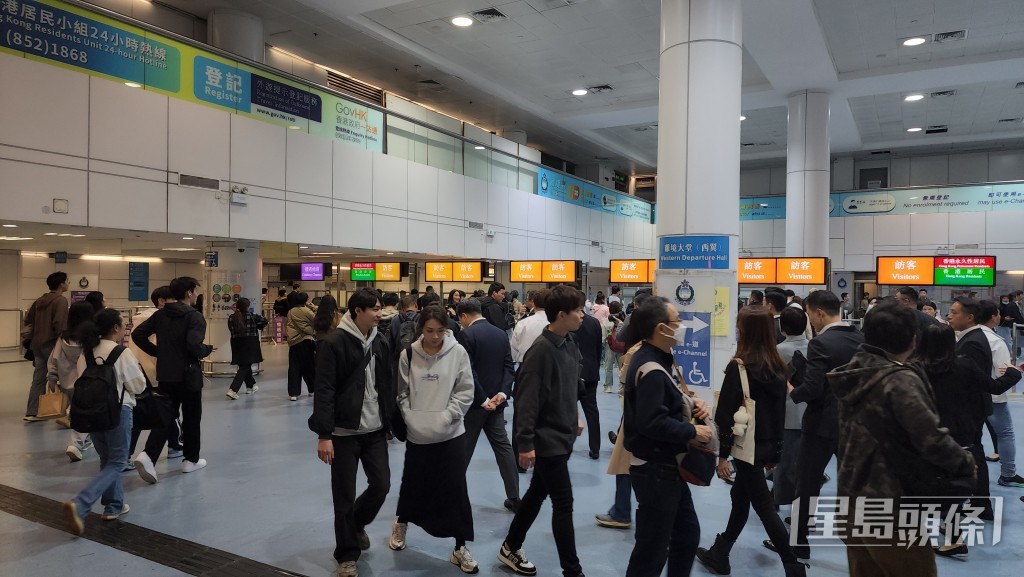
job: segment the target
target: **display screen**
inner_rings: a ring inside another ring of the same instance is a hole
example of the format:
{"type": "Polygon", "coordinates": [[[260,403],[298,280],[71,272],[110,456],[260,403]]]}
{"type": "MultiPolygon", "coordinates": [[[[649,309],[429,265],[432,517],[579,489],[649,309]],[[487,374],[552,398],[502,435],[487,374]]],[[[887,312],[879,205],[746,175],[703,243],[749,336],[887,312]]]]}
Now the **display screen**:
{"type": "Polygon", "coordinates": [[[389,281],[396,282],[401,280],[401,263],[375,263],[376,281],[389,281]]]}
{"type": "Polygon", "coordinates": [[[324,280],[324,270],[325,266],[324,263],[301,263],[301,275],[300,280],[305,281],[320,281],[324,280]]]}
{"type": "Polygon", "coordinates": [[[482,262],[453,262],[453,281],[472,282],[482,282],[482,262]]]}
{"type": "Polygon", "coordinates": [[[996,258],[992,256],[940,256],[934,258],[934,286],[967,286],[990,287],[995,286],[996,258]]]}
{"type": "Polygon", "coordinates": [[[776,273],[777,263],[775,258],[740,258],[738,261],[738,284],[753,284],[765,286],[776,284],[776,273]]]}
{"type": "Polygon", "coordinates": [[[452,271],[452,262],[425,262],[425,278],[426,282],[443,282],[453,280],[452,271]]]}
{"type": "Polygon", "coordinates": [[[610,282],[615,283],[648,283],[653,282],[650,264],[655,261],[645,260],[611,260],[609,265],[610,277],[610,282]]]}
{"type": "Polygon", "coordinates": [[[878,285],[893,285],[904,286],[909,285],[930,286],[934,285],[934,257],[928,256],[897,256],[893,257],[876,257],[876,280],[878,285]]]}
{"type": "Polygon", "coordinates": [[[827,259],[823,257],[800,257],[796,258],[782,257],[776,259],[776,283],[787,285],[826,285],[827,265],[827,259]]]}
{"type": "Polygon", "coordinates": [[[579,261],[543,261],[543,265],[542,282],[575,282],[577,279],[577,273],[579,261]]]}
{"type": "Polygon", "coordinates": [[[542,282],[542,261],[511,261],[511,273],[510,277],[512,282],[542,282]]]}
{"type": "Polygon", "coordinates": [[[375,263],[369,262],[352,262],[350,265],[350,277],[352,281],[376,281],[376,268],[375,263]]]}

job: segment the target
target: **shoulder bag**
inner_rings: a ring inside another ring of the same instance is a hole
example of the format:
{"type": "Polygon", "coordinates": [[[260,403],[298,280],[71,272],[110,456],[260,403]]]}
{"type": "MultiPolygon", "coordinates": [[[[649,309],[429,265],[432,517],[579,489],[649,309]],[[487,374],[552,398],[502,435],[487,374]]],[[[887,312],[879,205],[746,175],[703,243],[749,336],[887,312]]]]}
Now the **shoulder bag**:
{"type": "Polygon", "coordinates": [[[740,377],[743,395],[743,402],[734,414],[734,424],[732,429],[733,439],[733,446],[730,454],[734,458],[747,463],[753,466],[755,459],[755,402],[750,395],[748,376],[743,362],[738,358],[733,358],[737,365],[740,377]]]}

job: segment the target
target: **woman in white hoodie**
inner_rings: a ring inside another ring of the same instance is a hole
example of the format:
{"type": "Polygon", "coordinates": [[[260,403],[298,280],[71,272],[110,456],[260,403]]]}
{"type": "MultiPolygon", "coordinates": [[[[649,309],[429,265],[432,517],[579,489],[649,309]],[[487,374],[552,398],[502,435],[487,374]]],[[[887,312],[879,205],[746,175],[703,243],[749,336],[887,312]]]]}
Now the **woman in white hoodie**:
{"type": "Polygon", "coordinates": [[[465,544],[473,539],[473,523],[465,476],[466,456],[464,417],[474,398],[474,382],[468,354],[447,328],[447,313],[438,305],[424,307],[417,320],[418,339],[400,355],[397,393],[399,407],[407,426],[407,442],[404,467],[397,509],[398,517],[393,524],[389,547],[396,551],[404,549],[408,523],[414,523],[435,537],[455,537],[455,545],[449,561],[466,573],[478,573],[478,566],[465,544]]]}
{"type": "MultiPolygon", "coordinates": [[[[47,376],[48,390],[55,391],[58,384],[66,396],[69,410],[75,383],[79,375],[78,363],[82,350],[76,334],[81,324],[93,319],[95,309],[90,302],[75,302],[69,307],[67,328],[57,340],[56,344],[48,360],[48,371],[47,376]]],[[[71,462],[82,461],[84,451],[91,448],[93,444],[88,433],[80,433],[71,429],[70,442],[65,452],[71,462]]],[[[69,414],[57,419],[58,424],[70,429],[69,414]]]]}

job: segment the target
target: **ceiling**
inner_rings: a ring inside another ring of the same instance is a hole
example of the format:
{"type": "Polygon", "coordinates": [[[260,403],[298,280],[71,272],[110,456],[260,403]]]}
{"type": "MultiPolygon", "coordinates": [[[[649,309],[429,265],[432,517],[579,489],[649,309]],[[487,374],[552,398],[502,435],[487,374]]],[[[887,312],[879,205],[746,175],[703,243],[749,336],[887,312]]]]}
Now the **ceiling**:
{"type": "MultiPolygon", "coordinates": [[[[236,8],[262,16],[268,43],[492,131],[524,130],[530,145],[577,164],[596,163],[598,158],[627,174],[656,172],[657,156],[660,0],[212,0],[161,0],[165,3],[203,18],[214,8],[236,8]],[[452,17],[489,9],[498,10],[506,17],[460,29],[449,22],[452,17]],[[608,84],[613,90],[574,98],[570,93],[574,89],[608,84]],[[441,86],[421,83],[431,79],[441,86]]],[[[749,0],[743,1],[744,38],[741,142],[744,165],[783,162],[786,150],[786,98],[793,91],[810,87],[831,91],[830,131],[832,152],[858,154],[881,148],[898,153],[965,148],[1024,146],[1024,123],[998,123],[999,119],[1024,117],[1024,90],[1015,86],[1024,79],[1024,2],[1017,0],[749,0]],[[904,103],[902,97],[911,92],[930,92],[957,89],[956,96],[904,103]],[[906,133],[907,127],[948,125],[945,134],[906,133]],[[931,34],[967,30],[964,39],[934,42],[931,34]],[[902,46],[903,38],[925,34],[930,41],[915,47],[902,46]]]]}

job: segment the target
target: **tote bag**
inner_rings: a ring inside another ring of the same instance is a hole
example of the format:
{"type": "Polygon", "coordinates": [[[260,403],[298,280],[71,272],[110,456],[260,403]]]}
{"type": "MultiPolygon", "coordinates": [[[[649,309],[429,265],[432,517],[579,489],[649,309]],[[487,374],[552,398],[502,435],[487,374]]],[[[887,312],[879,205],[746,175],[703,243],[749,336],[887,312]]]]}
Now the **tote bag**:
{"type": "Polygon", "coordinates": [[[755,402],[750,396],[748,376],[742,360],[735,358],[739,371],[743,395],[743,402],[734,414],[733,439],[733,446],[731,452],[731,457],[752,465],[754,464],[755,450],[755,402]]]}

